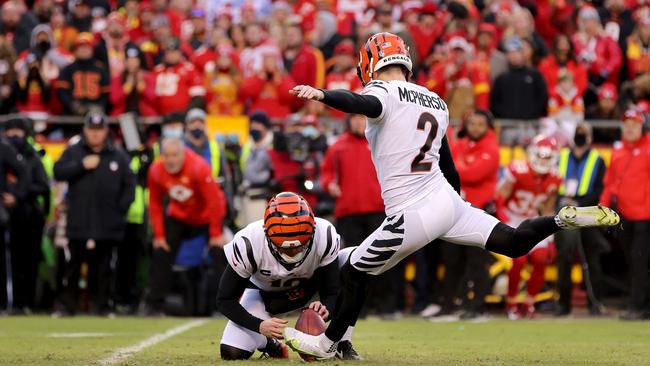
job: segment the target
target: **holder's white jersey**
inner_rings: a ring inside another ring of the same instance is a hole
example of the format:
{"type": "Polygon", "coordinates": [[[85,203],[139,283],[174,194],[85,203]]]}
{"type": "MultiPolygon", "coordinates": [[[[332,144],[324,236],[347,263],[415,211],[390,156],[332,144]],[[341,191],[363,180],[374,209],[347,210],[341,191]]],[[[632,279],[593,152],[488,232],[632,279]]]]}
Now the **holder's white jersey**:
{"type": "Polygon", "coordinates": [[[365,133],[371,147],[372,157],[381,187],[386,213],[389,216],[405,208],[422,199],[432,192],[438,190],[446,181],[439,167],[439,151],[449,123],[448,109],[444,101],[436,94],[421,86],[403,81],[384,81],[376,80],[367,84],[362,94],[376,96],[383,106],[381,115],[376,118],[370,118],[365,133]]]}
{"type": "Polygon", "coordinates": [[[316,269],[328,265],[337,258],[340,245],[340,237],[331,223],[324,219],[315,217],[315,229],[312,247],[304,261],[297,267],[288,269],[281,264],[273,255],[268,245],[263,226],[263,220],[259,220],[250,224],[236,234],[231,242],[224,246],[224,250],[226,258],[231,267],[243,278],[250,278],[251,283],[263,291],[279,291],[293,289],[312,277],[316,269]]]}

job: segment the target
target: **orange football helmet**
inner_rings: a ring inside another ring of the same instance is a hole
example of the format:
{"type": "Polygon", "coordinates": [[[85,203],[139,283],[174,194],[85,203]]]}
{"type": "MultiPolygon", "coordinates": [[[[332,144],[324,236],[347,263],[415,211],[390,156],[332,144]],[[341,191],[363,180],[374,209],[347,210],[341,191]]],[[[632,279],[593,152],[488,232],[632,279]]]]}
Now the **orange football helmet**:
{"type": "Polygon", "coordinates": [[[282,192],[273,197],[268,203],[264,215],[264,228],[269,248],[274,257],[280,262],[285,265],[297,266],[302,263],[311,250],[312,246],[315,229],[315,222],[313,212],[305,199],[301,196],[292,192],[282,192]]]}
{"type": "Polygon", "coordinates": [[[386,32],[382,32],[374,35],[369,38],[359,52],[359,62],[357,68],[357,74],[364,86],[372,81],[377,71],[386,66],[396,64],[405,66],[409,71],[409,77],[411,76],[412,68],[412,61],[411,61],[408,48],[400,37],[394,34],[386,32]]]}

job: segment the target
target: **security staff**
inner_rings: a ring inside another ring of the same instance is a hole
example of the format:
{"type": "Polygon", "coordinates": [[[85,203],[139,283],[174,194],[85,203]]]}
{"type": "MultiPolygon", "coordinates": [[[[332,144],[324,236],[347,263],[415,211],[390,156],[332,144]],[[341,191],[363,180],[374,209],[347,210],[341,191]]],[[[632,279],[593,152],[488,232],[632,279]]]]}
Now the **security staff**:
{"type": "Polygon", "coordinates": [[[147,204],[148,200],[147,177],[148,169],[153,160],[153,150],[143,146],[137,150],[129,152],[130,160],[129,166],[135,177],[135,186],[134,199],[130,206],[126,216],[127,222],[124,239],[118,246],[116,268],[116,309],[119,314],[130,314],[134,313],[141,290],[137,281],[137,273],[141,259],[145,253],[147,238],[147,204]]]}
{"type": "Polygon", "coordinates": [[[0,315],[6,312],[7,304],[8,306],[6,267],[5,234],[8,228],[11,210],[15,207],[18,201],[26,196],[28,185],[27,170],[22,161],[18,160],[15,150],[4,138],[0,138],[0,315]]]}
{"type": "Polygon", "coordinates": [[[21,118],[9,120],[5,125],[5,136],[15,149],[17,159],[23,162],[27,169],[28,183],[27,193],[24,197],[17,199],[11,215],[10,234],[11,269],[13,286],[13,310],[15,314],[28,313],[30,308],[34,308],[34,297],[43,230],[49,207],[49,181],[38,153],[27,141],[30,129],[27,121],[21,118]]]}
{"type": "Polygon", "coordinates": [[[83,134],[80,141],[68,147],[54,166],[54,173],[56,180],[68,182],[67,202],[68,206],[67,235],[69,242],[68,248],[70,255],[64,274],[64,291],[60,300],[63,306],[62,313],[74,314],[78,300],[78,285],[81,265],[85,256],[88,262],[88,287],[91,312],[101,314],[109,311],[110,260],[113,247],[124,238],[127,212],[134,197],[135,179],[129,165],[129,157],[125,152],[113,144],[108,136],[107,118],[100,112],[89,112],[84,119],[83,134]]]}
{"type": "MultiPolygon", "coordinates": [[[[228,188],[233,186],[227,183],[229,176],[226,171],[227,162],[219,144],[215,139],[209,138],[206,123],[207,114],[202,109],[194,108],[188,111],[185,120],[185,145],[208,163],[212,177],[222,188],[225,198],[226,216],[224,220],[232,222],[232,215],[234,192],[228,188]]],[[[206,303],[206,309],[201,309],[209,314],[216,309],[216,296],[220,281],[221,275],[225,269],[227,263],[222,247],[213,245],[209,247],[210,258],[210,265],[206,274],[205,280],[207,284],[206,303]]],[[[190,258],[200,258],[206,243],[206,239],[203,235],[182,242],[176,263],[183,262],[186,258],[193,262],[190,258]]]]}
{"type": "MultiPolygon", "coordinates": [[[[577,249],[582,256],[584,276],[590,295],[589,307],[592,314],[597,315],[602,312],[601,306],[598,301],[601,294],[601,287],[603,275],[600,260],[602,254],[608,250],[608,244],[600,231],[596,228],[586,228],[577,230],[563,230],[555,235],[557,249],[558,285],[559,298],[556,316],[564,316],[570,314],[572,289],[571,270],[577,249]]],[[[603,190],[603,180],[606,169],[604,161],[596,150],[591,148],[592,140],[592,127],[587,123],[582,122],[577,125],[572,146],[561,150],[559,161],[559,174],[564,179],[558,191],[560,207],[567,205],[584,206],[596,205],[603,190]]]]}

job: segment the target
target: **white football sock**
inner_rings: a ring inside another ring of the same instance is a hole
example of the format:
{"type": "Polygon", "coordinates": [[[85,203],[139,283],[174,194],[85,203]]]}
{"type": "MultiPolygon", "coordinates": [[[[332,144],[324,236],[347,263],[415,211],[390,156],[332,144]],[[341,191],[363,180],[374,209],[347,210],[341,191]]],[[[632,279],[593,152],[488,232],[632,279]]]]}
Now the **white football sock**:
{"type": "Polygon", "coordinates": [[[319,336],[319,347],[323,350],[327,350],[328,352],[332,352],[331,348],[337,343],[331,340],[324,334],[324,333],[319,336]]]}
{"type": "Polygon", "coordinates": [[[353,326],[349,326],[346,331],[341,340],[344,341],[351,341],[352,335],[352,333],[354,328],[353,326]]]}

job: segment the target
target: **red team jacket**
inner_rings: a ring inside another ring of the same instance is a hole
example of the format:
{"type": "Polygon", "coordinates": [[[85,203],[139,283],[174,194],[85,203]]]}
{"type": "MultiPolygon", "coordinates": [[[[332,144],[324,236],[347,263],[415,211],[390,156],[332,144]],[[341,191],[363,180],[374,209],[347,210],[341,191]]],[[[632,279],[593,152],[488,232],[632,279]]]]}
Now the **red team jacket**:
{"type": "Polygon", "coordinates": [[[155,83],[156,107],[161,115],[167,114],[173,112],[183,111],[187,109],[193,97],[205,96],[205,88],[203,84],[201,76],[194,66],[188,62],[182,62],[173,66],[167,67],[163,64],[156,66],[153,71],[155,79],[155,83]]]}
{"type": "Polygon", "coordinates": [[[380,186],[376,174],[367,140],[346,132],[327,150],[321,169],[321,185],[326,192],[330,183],[336,181],[340,187],[342,195],[336,199],[335,214],[337,218],[352,215],[383,212],[384,208],[380,186]]]}
{"type": "Polygon", "coordinates": [[[148,186],[150,193],[150,215],[153,228],[154,238],[161,239],[165,237],[164,217],[168,216],[191,226],[209,225],[209,231],[210,237],[219,237],[222,233],[222,220],[225,214],[225,201],[223,193],[218,183],[214,181],[211,175],[211,170],[205,160],[187,148],[185,154],[185,161],[181,171],[176,174],[171,174],[167,172],[161,159],[156,160],[152,165],[148,173],[148,186]],[[163,198],[168,198],[167,212],[163,212],[163,198]]]}
{"type": "Polygon", "coordinates": [[[602,204],[611,207],[614,203],[614,197],[616,197],[616,208],[623,217],[629,220],[650,220],[650,135],[646,135],[641,140],[634,144],[630,144],[625,142],[616,144],[612,153],[611,163],[605,175],[604,182],[604,189],[600,200],[602,204]]]}
{"type": "Polygon", "coordinates": [[[499,148],[495,133],[490,129],[485,136],[478,141],[474,141],[468,138],[459,139],[451,145],[452,154],[461,180],[461,190],[464,194],[464,198],[473,205],[479,208],[484,208],[489,201],[493,199],[497,183],[497,179],[499,166],[499,148]]]}

